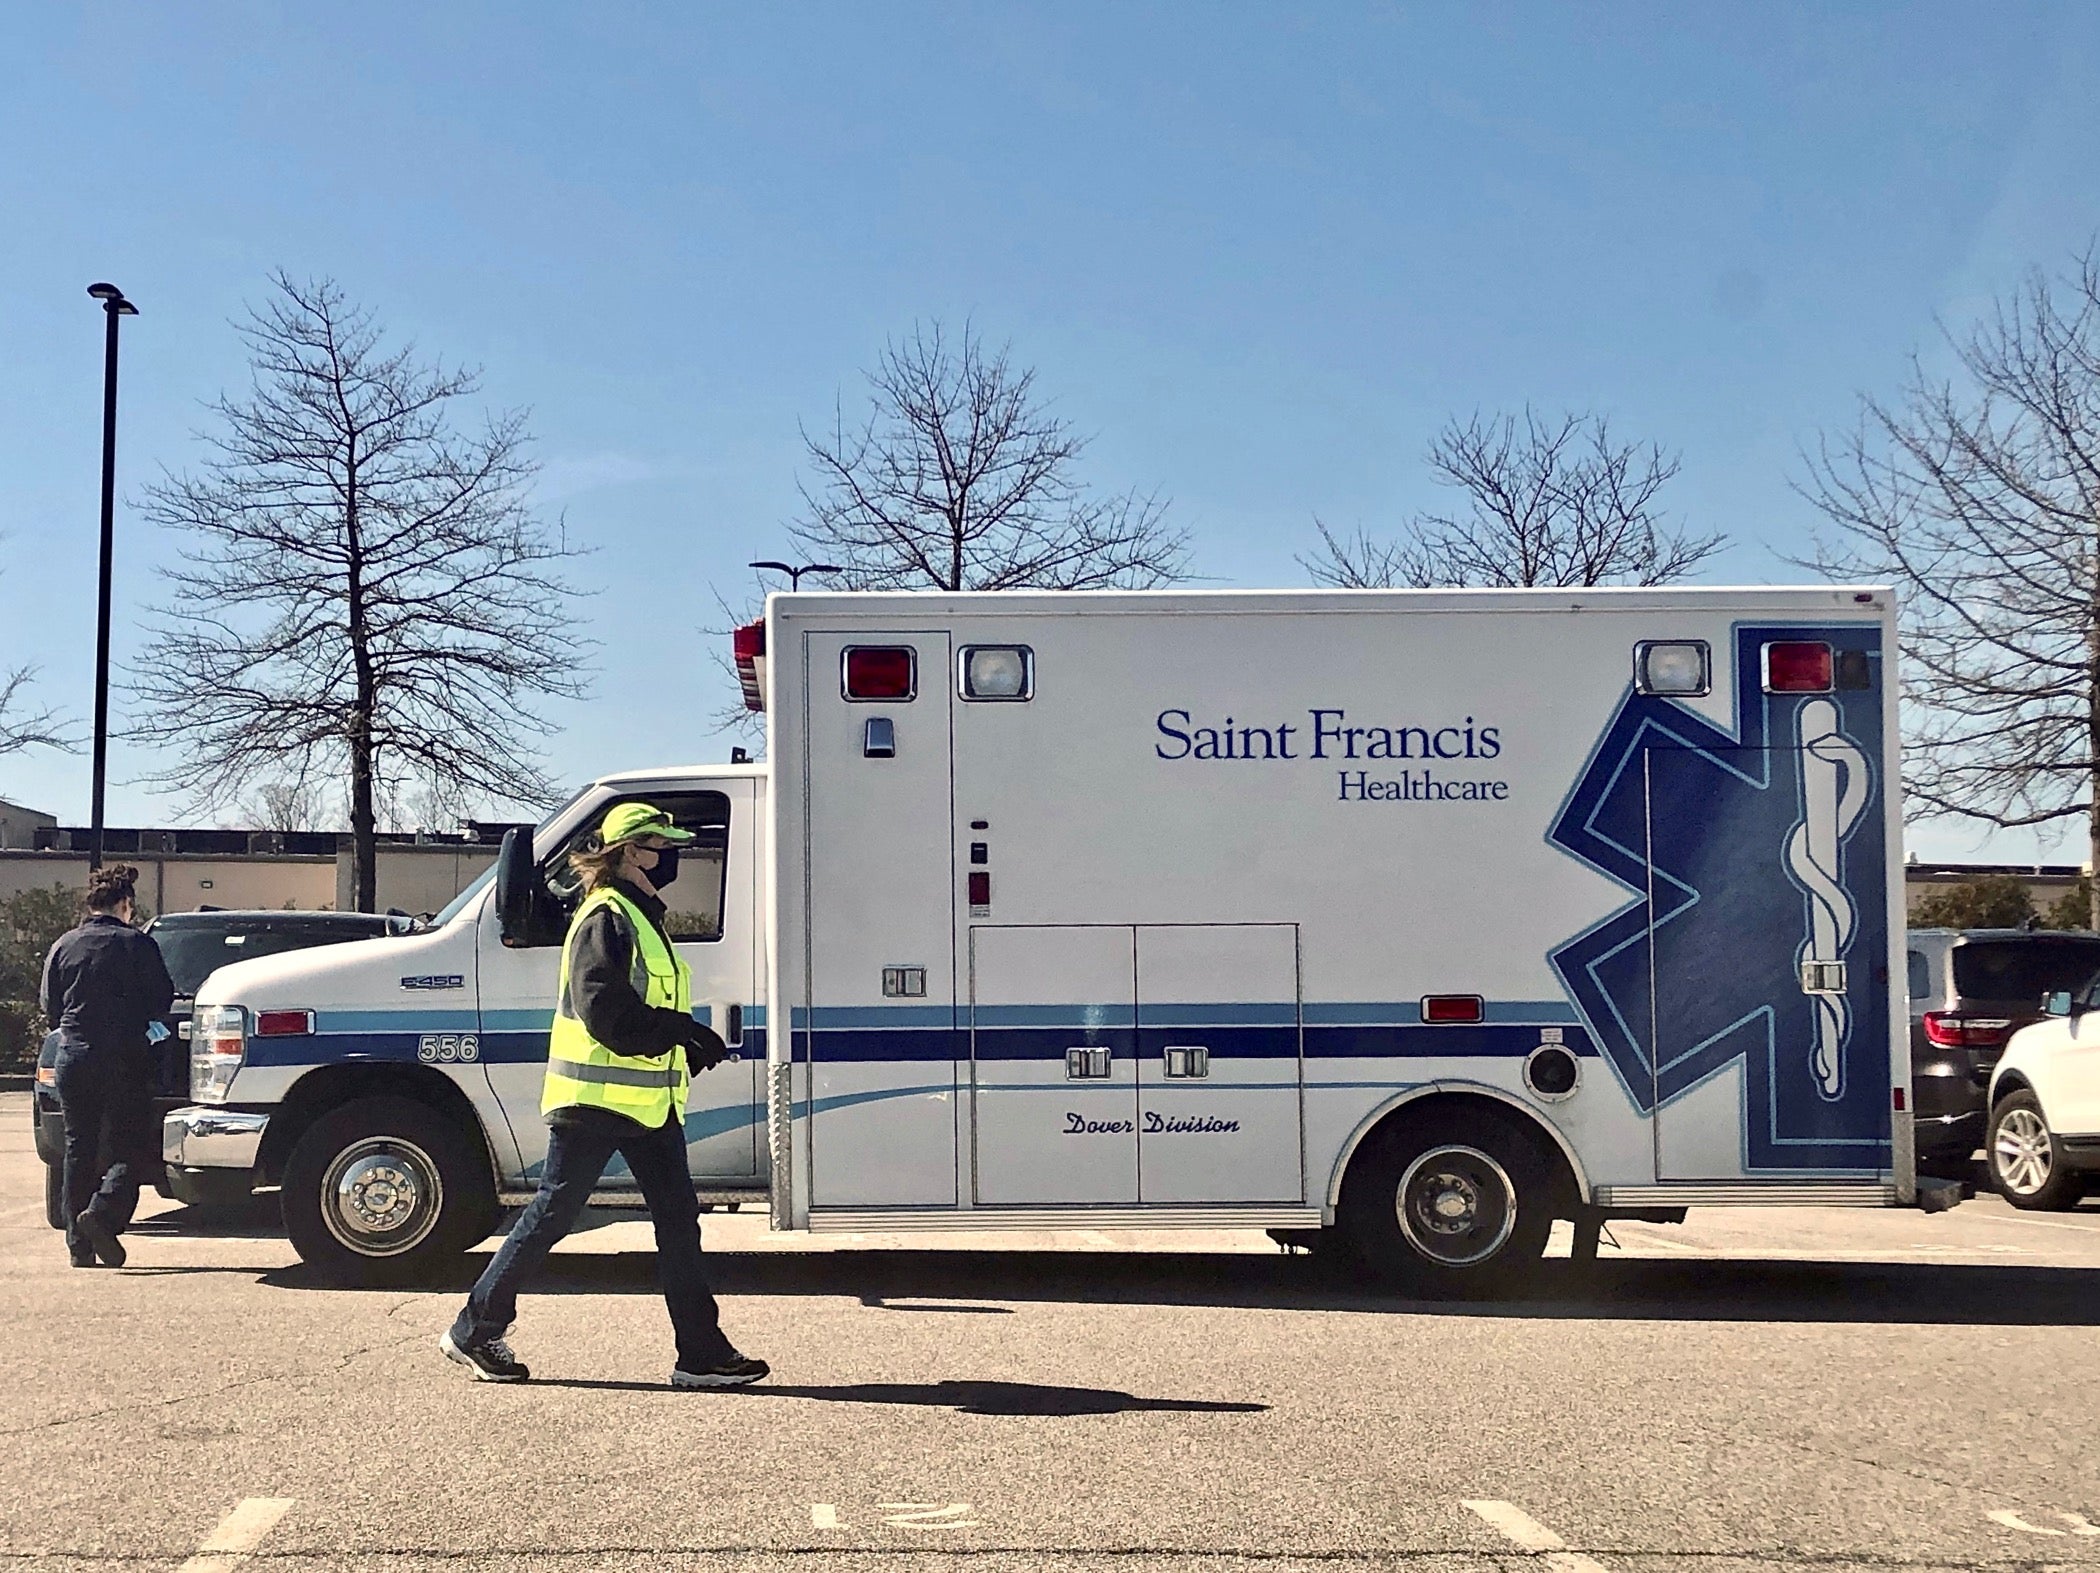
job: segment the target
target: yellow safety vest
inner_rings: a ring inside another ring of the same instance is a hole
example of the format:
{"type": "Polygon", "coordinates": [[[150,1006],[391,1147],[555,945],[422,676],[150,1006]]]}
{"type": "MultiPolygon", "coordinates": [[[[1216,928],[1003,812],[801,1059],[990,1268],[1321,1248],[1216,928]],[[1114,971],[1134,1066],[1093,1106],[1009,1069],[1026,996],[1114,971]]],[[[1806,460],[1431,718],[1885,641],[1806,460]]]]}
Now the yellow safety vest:
{"type": "MultiPolygon", "coordinates": [[[[630,1117],[653,1130],[672,1118],[683,1121],[690,1079],[681,1046],[655,1058],[620,1055],[591,1038],[570,999],[570,946],[564,942],[557,1009],[550,1036],[550,1054],[543,1086],[542,1113],[575,1106],[602,1108],[630,1117]]],[[[571,939],[588,916],[601,907],[612,906],[624,914],[634,938],[631,983],[648,1005],[691,1014],[691,972],[644,913],[617,888],[602,886],[588,894],[575,913],[569,932],[571,939]]]]}

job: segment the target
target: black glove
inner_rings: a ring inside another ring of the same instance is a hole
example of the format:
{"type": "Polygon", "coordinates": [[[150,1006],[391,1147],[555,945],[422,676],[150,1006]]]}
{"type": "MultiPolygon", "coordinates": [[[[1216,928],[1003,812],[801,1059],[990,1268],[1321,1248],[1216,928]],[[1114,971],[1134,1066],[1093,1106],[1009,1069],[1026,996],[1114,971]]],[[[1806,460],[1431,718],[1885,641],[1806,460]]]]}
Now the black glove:
{"type": "Polygon", "coordinates": [[[688,1071],[695,1074],[719,1065],[726,1057],[727,1049],[722,1039],[709,1027],[694,1019],[682,1039],[688,1071]]]}

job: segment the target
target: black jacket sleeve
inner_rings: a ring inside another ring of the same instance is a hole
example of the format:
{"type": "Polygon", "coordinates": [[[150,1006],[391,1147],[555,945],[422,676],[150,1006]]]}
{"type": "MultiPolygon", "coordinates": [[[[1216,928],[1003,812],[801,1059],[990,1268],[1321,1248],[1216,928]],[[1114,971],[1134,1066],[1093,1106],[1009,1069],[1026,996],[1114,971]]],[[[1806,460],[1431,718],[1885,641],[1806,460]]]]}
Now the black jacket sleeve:
{"type": "Polygon", "coordinates": [[[674,1010],[649,1006],[630,981],[634,942],[625,914],[612,907],[601,906],[592,911],[568,938],[570,1001],[591,1037],[616,1054],[634,1057],[658,1057],[686,1041],[696,1025],[693,1019],[674,1010]]]}
{"type": "Polygon", "coordinates": [[[148,1020],[164,1017],[172,1005],[175,989],[157,941],[150,935],[139,932],[135,943],[137,952],[136,987],[139,1001],[148,1020]]]}

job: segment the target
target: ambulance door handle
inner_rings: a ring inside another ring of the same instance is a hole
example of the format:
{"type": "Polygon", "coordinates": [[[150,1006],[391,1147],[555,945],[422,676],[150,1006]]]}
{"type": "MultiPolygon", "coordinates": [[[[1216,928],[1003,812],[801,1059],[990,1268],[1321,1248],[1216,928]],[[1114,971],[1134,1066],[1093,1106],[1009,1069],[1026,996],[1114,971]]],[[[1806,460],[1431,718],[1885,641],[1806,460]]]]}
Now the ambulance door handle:
{"type": "Polygon", "coordinates": [[[1165,1076],[1175,1079],[1192,1079],[1208,1077],[1209,1069],[1209,1054],[1206,1046],[1181,1045],[1164,1048],[1165,1076]]]}
{"type": "Polygon", "coordinates": [[[1067,1049],[1065,1059],[1067,1079],[1105,1079],[1111,1076],[1111,1050],[1105,1046],[1080,1046],[1067,1049]]]}

